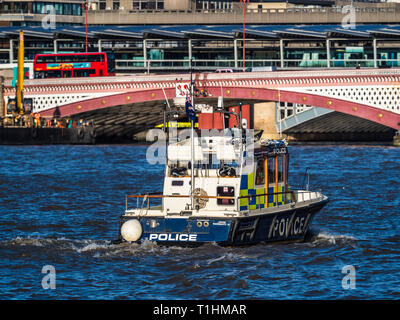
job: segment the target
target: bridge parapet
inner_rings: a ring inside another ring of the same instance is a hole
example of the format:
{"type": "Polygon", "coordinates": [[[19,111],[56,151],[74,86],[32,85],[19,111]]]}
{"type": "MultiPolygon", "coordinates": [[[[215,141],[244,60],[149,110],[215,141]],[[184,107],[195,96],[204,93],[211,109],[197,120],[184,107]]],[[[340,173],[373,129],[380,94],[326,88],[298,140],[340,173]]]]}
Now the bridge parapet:
{"type": "MultiPolygon", "coordinates": [[[[318,107],[353,114],[360,117],[369,118],[373,121],[381,122],[385,125],[393,127],[396,120],[393,116],[400,116],[400,69],[388,69],[320,70],[226,73],[199,73],[193,74],[197,88],[206,90],[209,103],[215,103],[219,95],[228,100],[237,101],[278,101],[318,107]]],[[[139,105],[146,102],[160,103],[160,101],[172,99],[175,95],[175,88],[177,83],[189,83],[190,74],[169,74],[165,75],[139,75],[91,78],[47,79],[38,79],[26,81],[24,97],[33,98],[34,111],[49,114],[53,112],[55,108],[59,108],[62,115],[71,115],[129,104],[139,105]]],[[[5,86],[5,95],[6,99],[15,95],[14,90],[6,81],[5,86]]]]}

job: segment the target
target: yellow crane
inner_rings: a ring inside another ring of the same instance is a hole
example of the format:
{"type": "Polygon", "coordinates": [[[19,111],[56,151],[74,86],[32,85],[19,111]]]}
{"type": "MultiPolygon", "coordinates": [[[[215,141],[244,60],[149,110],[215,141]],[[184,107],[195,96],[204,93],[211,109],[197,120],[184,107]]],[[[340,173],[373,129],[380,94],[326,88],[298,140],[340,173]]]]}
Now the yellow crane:
{"type": "Polygon", "coordinates": [[[17,72],[16,96],[16,101],[17,111],[20,115],[24,115],[23,100],[23,96],[24,74],[24,37],[23,32],[24,31],[20,30],[19,37],[18,57],[17,72]]]}

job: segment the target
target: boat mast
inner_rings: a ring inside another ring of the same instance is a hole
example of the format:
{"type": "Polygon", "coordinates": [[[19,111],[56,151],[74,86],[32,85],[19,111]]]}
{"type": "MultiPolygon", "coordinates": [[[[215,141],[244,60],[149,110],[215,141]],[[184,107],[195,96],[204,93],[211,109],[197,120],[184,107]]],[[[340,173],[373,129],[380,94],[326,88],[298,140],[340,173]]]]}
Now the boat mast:
{"type": "Polygon", "coordinates": [[[22,30],[20,30],[19,37],[18,57],[17,72],[17,77],[16,96],[16,100],[17,110],[18,114],[22,115],[24,114],[23,105],[23,98],[24,76],[24,35],[22,30]]]}
{"type": "MultiPolygon", "coordinates": [[[[190,134],[191,138],[191,209],[194,210],[194,191],[195,187],[194,182],[194,121],[195,117],[191,117],[190,119],[191,123],[191,130],[190,134]]],[[[194,111],[195,110],[195,106],[193,98],[194,98],[194,82],[193,78],[192,61],[192,56],[190,59],[190,90],[191,102],[193,110],[194,111]]]]}

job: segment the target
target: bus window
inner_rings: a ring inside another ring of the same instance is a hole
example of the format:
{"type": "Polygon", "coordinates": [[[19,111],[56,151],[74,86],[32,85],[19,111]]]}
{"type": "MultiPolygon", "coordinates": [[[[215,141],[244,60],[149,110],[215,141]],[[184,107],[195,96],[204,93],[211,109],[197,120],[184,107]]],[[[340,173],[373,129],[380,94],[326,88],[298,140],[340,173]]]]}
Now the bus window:
{"type": "Polygon", "coordinates": [[[46,71],[45,74],[45,78],[61,78],[61,71],[59,70],[52,70],[50,71],[46,71]]]}
{"type": "Polygon", "coordinates": [[[113,75],[115,72],[115,54],[112,52],[107,52],[107,71],[108,75],[113,75]]]}
{"type": "Polygon", "coordinates": [[[62,71],[62,74],[63,78],[68,78],[72,77],[72,71],[70,70],[65,70],[67,71],[62,71]]]}
{"type": "Polygon", "coordinates": [[[96,74],[96,70],[94,69],[83,69],[79,70],[74,70],[73,76],[76,77],[89,77],[90,75],[94,75],[96,74]]]}
{"type": "Polygon", "coordinates": [[[55,61],[55,57],[53,56],[44,56],[43,58],[43,62],[46,63],[54,63],[55,61]]]}
{"type": "Polygon", "coordinates": [[[35,71],[34,74],[34,78],[37,79],[41,79],[45,78],[45,72],[43,71],[35,71]]]}

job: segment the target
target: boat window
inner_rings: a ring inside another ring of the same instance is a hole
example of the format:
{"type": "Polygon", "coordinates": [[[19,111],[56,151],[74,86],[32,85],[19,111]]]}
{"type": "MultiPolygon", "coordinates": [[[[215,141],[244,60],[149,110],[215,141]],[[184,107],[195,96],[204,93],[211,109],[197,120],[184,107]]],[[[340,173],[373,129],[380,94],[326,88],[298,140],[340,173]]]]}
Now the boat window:
{"type": "Polygon", "coordinates": [[[255,180],[255,184],[258,185],[264,185],[265,183],[264,165],[264,160],[263,158],[259,158],[260,159],[257,159],[256,175],[255,180]]]}
{"type": "MultiPolygon", "coordinates": [[[[217,187],[217,196],[222,197],[234,197],[235,192],[235,188],[230,186],[221,186],[217,187]]],[[[235,200],[233,199],[217,199],[217,204],[220,205],[233,205],[235,204],[235,200]]]]}
{"type": "Polygon", "coordinates": [[[174,186],[183,186],[184,182],[183,180],[172,180],[172,181],[171,185],[174,186]]]}
{"type": "Polygon", "coordinates": [[[285,162],[284,155],[279,155],[278,160],[278,182],[284,182],[285,179],[284,174],[285,170],[284,169],[284,164],[285,162]]]}
{"type": "Polygon", "coordinates": [[[268,158],[268,183],[275,183],[275,157],[270,157],[272,158],[268,158]]]}

